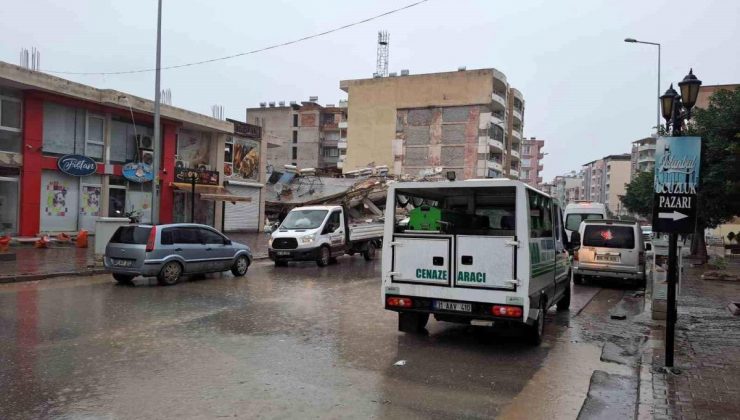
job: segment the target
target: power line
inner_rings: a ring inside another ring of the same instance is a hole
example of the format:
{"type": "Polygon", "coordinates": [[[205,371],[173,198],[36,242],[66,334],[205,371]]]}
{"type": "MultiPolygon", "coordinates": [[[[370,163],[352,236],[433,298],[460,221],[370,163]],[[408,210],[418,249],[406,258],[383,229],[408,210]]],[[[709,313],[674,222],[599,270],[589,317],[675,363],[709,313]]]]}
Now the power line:
{"type": "MultiPolygon", "coordinates": [[[[282,43],[276,44],[253,50],[221,57],[194,62],[176,65],[161,67],[160,70],[177,69],[226,60],[242,56],[249,55],[294,44],[327,35],[336,32],[381,18],[419,5],[430,0],[421,0],[396,9],[395,9],[367,18],[325,31],[282,43]]],[[[140,73],[151,72],[156,71],[156,68],[145,68],[147,69],[107,72],[80,72],[47,70],[43,71],[49,73],[78,75],[114,75],[140,73]]]]}

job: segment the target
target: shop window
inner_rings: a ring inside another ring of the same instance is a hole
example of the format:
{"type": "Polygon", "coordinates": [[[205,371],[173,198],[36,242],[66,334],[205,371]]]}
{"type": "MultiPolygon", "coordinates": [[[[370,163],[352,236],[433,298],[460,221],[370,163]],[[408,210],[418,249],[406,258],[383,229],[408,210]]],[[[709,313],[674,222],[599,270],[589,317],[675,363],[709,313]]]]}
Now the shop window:
{"type": "Polygon", "coordinates": [[[63,154],[84,153],[86,120],[84,110],[80,110],[49,102],[45,102],[43,109],[43,150],[45,153],[58,154],[63,154]]]}
{"type": "Polygon", "coordinates": [[[112,119],[110,129],[110,162],[121,163],[135,161],[139,159],[137,152],[136,135],[147,136],[153,138],[153,129],[149,126],[140,125],[138,122],[135,124],[128,120],[120,119],[112,119]]]}
{"type": "Polygon", "coordinates": [[[0,96],[0,129],[12,131],[21,131],[21,110],[22,108],[20,100],[15,98],[0,96]]]}
{"type": "Polygon", "coordinates": [[[109,187],[109,206],[108,217],[126,217],[126,189],[121,187],[109,187]]]}

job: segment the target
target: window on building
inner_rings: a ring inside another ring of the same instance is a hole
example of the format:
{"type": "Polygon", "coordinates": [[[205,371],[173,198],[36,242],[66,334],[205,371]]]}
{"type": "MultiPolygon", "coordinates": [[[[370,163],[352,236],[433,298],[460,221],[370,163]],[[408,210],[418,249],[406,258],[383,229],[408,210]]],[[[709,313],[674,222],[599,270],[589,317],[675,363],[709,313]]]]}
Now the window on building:
{"type": "Polygon", "coordinates": [[[522,159],[522,166],[525,167],[531,167],[531,159],[522,159]]]}
{"type": "Polygon", "coordinates": [[[87,123],[85,147],[85,155],[95,159],[102,160],[104,147],[104,137],[105,119],[103,116],[92,114],[87,114],[87,123]]]}
{"type": "Polygon", "coordinates": [[[0,129],[12,131],[21,131],[21,101],[18,99],[4,96],[0,96],[0,129]]]}
{"type": "Polygon", "coordinates": [[[324,156],[327,157],[338,157],[339,155],[339,149],[337,148],[326,147],[328,148],[324,148],[324,156]]]}
{"type": "Polygon", "coordinates": [[[298,152],[297,147],[293,147],[292,150],[292,159],[297,159],[298,152]]]}
{"type": "Polygon", "coordinates": [[[293,127],[298,127],[298,114],[293,114],[293,127]]]}
{"type": "Polygon", "coordinates": [[[294,130],[292,133],[292,141],[294,144],[298,142],[298,132],[294,130]]]}
{"type": "Polygon", "coordinates": [[[225,142],[224,157],[224,162],[227,163],[232,163],[233,161],[233,138],[229,137],[226,143],[225,142]]]}
{"type": "Polygon", "coordinates": [[[530,154],[531,146],[527,145],[523,145],[525,146],[522,146],[522,152],[524,155],[528,155],[530,154]]]}

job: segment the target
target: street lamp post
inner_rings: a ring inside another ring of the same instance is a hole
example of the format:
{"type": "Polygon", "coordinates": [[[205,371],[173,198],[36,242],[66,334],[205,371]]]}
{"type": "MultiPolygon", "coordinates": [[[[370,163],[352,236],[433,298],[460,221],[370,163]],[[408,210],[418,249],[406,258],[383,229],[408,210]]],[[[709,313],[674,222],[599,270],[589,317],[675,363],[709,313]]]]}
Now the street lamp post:
{"type": "MultiPolygon", "coordinates": [[[[652,42],[642,41],[637,40],[633,38],[626,38],[623,42],[634,43],[639,43],[644,44],[653,45],[658,47],[658,62],[657,91],[659,97],[660,95],[660,85],[661,63],[661,44],[652,42]]],[[[656,133],[659,133],[660,129],[660,101],[658,101],[656,117],[656,133]]]]}
{"type": "MultiPolygon", "coordinates": [[[[659,97],[663,116],[666,122],[666,131],[673,136],[680,136],[685,122],[691,117],[691,111],[697,100],[699,89],[702,83],[693,73],[692,68],[688,75],[678,84],[681,92],[681,96],[676,92],[672,83],[666,92],[659,97]]],[[[677,316],[676,299],[677,267],[677,246],[678,234],[672,231],[669,235],[668,265],[667,276],[667,305],[666,328],[665,363],[666,368],[673,368],[674,362],[675,325],[677,316]]]]}
{"type": "Polygon", "coordinates": [[[160,92],[161,41],[162,0],[158,0],[157,34],[156,47],[155,85],[154,122],[153,120],[154,140],[154,146],[152,168],[153,172],[152,199],[151,209],[152,209],[151,223],[155,225],[159,223],[159,213],[160,205],[159,201],[160,177],[159,175],[161,155],[161,140],[160,113],[161,91],[160,92]]]}

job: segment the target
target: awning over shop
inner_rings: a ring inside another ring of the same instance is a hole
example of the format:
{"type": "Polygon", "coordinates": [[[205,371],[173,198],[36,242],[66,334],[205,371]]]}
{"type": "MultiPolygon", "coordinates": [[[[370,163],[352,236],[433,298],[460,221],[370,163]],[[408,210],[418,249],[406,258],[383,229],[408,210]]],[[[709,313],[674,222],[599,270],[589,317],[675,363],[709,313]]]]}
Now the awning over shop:
{"type": "Polygon", "coordinates": [[[217,194],[201,194],[200,197],[202,200],[217,201],[222,201],[234,203],[237,202],[250,202],[252,201],[251,197],[247,197],[231,194],[227,189],[225,193],[217,194]]]}
{"type": "MultiPolygon", "coordinates": [[[[228,191],[223,186],[211,185],[205,185],[195,184],[195,192],[201,194],[222,194],[228,191]]],[[[171,182],[170,186],[177,190],[180,190],[184,192],[192,192],[192,184],[186,183],[171,182]]]]}

